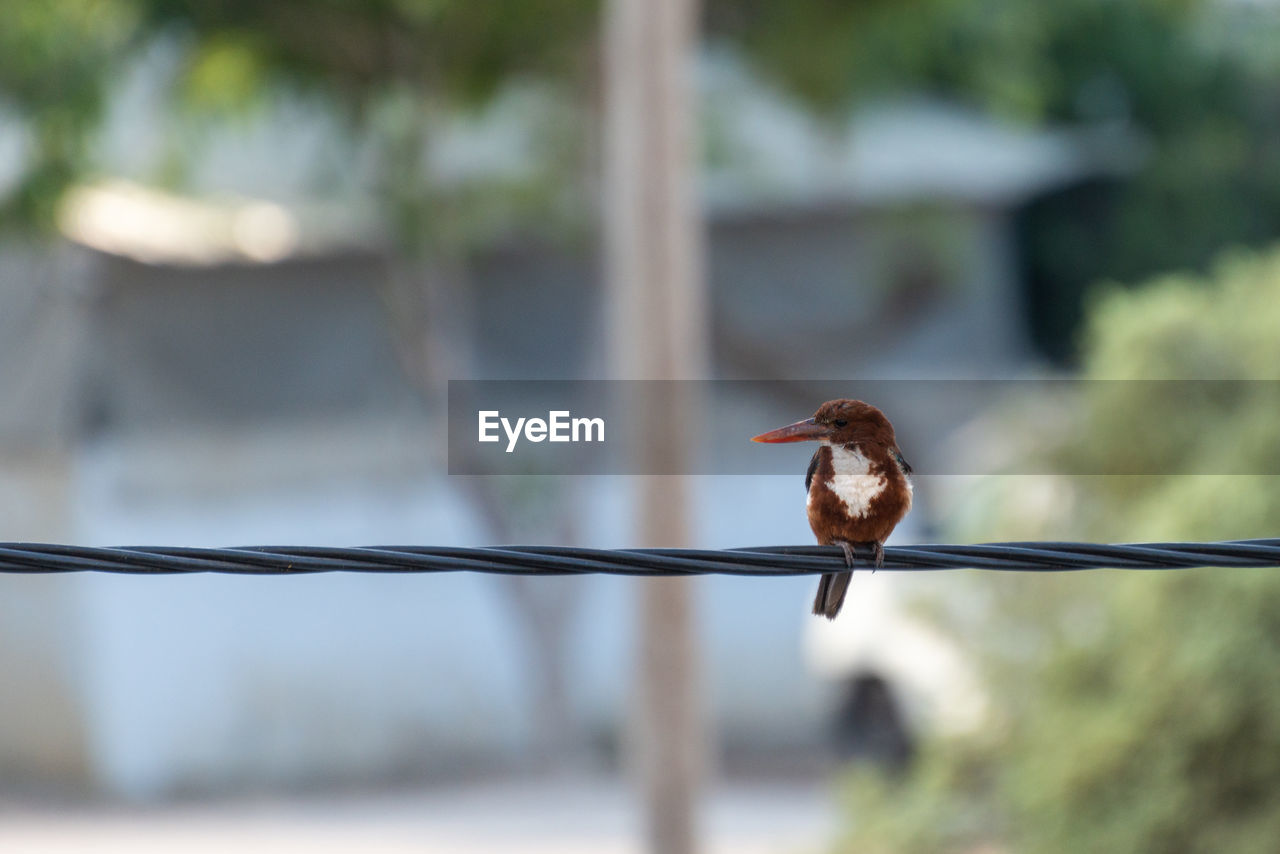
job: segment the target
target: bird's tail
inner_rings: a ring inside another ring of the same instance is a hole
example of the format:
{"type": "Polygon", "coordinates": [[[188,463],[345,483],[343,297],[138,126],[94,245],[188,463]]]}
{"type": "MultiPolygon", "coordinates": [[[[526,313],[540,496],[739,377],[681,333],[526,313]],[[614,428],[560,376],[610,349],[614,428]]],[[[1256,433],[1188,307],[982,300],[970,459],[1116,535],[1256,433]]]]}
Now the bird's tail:
{"type": "Polygon", "coordinates": [[[851,570],[842,572],[822,574],[813,607],[813,614],[824,616],[830,619],[834,619],[842,607],[852,576],[851,570]]]}

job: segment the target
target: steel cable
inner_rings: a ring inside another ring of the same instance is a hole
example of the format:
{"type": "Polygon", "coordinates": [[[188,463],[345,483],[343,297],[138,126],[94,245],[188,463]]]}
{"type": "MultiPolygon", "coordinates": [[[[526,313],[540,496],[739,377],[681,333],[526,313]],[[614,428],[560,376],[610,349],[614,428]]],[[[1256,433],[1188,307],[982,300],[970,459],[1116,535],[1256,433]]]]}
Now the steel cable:
{"type": "MultiPolygon", "coordinates": [[[[0,573],[58,573],[88,571],[130,574],[166,574],[204,572],[261,575],[283,575],[338,571],[392,573],[468,571],[507,574],[599,574],[646,576],[718,574],[748,576],[783,576],[821,573],[845,568],[841,550],[833,546],[774,546],[718,550],[650,548],[609,550],[558,546],[449,547],[435,546],[375,546],[355,547],[259,546],[228,548],[158,547],[94,547],[36,543],[0,543],[0,573]]],[[[1216,542],[1109,544],[1062,542],[1025,542],[896,546],[884,549],[883,571],[971,569],[1006,571],[1067,571],[1091,569],[1172,569],[1205,567],[1280,567],[1280,538],[1216,542]]],[[[856,566],[871,568],[871,548],[858,546],[856,566]]]]}

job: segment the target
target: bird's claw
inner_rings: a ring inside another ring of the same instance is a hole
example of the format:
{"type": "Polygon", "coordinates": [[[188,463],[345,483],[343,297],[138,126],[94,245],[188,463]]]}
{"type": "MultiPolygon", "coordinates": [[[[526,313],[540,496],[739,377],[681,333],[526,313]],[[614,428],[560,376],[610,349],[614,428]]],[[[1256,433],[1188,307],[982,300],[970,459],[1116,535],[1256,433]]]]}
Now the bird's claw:
{"type": "MultiPolygon", "coordinates": [[[[846,565],[849,569],[853,569],[855,565],[855,550],[853,544],[847,541],[842,540],[838,540],[834,542],[841,547],[844,557],[846,565]]],[[[883,567],[885,553],[883,545],[880,541],[871,541],[864,544],[872,547],[874,557],[873,570],[883,567]]]]}

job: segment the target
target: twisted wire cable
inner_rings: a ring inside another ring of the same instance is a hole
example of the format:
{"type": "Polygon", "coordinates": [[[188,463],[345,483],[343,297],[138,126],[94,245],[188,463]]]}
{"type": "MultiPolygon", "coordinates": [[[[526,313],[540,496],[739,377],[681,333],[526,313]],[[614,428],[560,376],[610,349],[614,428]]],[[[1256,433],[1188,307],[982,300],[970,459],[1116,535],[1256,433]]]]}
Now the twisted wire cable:
{"type": "MultiPolygon", "coordinates": [[[[649,548],[613,550],[558,546],[448,547],[436,546],[370,546],[356,547],[256,546],[225,548],[159,547],[94,547],[37,543],[0,543],[0,573],[61,573],[86,571],[131,574],[166,574],[204,572],[257,575],[283,575],[331,572],[419,573],[468,571],[503,574],[669,576],[714,574],[746,576],[785,576],[823,573],[845,569],[842,551],[835,546],[771,546],[718,550],[649,548]]],[[[1168,542],[1121,544],[1062,542],[1014,542],[967,545],[943,544],[886,547],[882,571],[915,571],[963,569],[1046,572],[1094,569],[1149,570],[1206,567],[1280,567],[1280,538],[1210,542],[1168,542]]],[[[870,546],[856,547],[856,566],[870,568],[873,560],[870,546]]]]}

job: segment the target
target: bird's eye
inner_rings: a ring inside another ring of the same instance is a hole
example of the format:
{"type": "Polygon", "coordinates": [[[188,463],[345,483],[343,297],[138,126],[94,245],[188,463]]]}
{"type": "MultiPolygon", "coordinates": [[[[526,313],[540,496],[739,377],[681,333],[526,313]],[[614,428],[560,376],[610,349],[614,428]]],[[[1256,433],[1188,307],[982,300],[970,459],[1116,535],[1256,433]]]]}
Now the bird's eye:
{"type": "Polygon", "coordinates": [[[848,425],[847,420],[843,419],[838,419],[833,421],[833,425],[838,428],[842,428],[848,425]]]}

